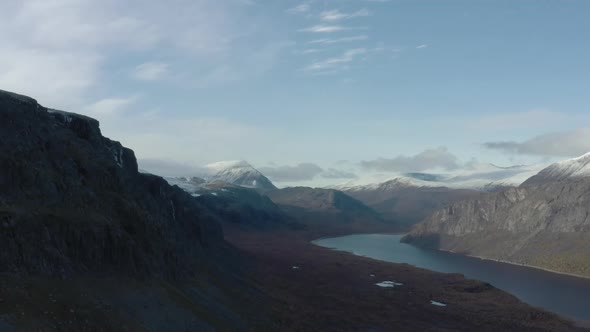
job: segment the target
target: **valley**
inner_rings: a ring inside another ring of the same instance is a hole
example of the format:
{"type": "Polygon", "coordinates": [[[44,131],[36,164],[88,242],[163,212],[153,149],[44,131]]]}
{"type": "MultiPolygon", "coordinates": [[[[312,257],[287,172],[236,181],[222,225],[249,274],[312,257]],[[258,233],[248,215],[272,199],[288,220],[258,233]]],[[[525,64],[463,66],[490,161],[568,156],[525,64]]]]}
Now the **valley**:
{"type": "MultiPolygon", "coordinates": [[[[573,321],[524,303],[515,297],[484,282],[469,279],[462,275],[439,273],[404,264],[393,264],[318,247],[310,242],[319,238],[357,233],[398,233],[421,218],[417,217],[409,224],[373,207],[368,197],[378,197],[378,192],[357,198],[337,189],[300,187],[279,188],[245,161],[210,164],[210,175],[163,178],[140,170],[133,151],[101,135],[98,121],[85,116],[48,109],[31,98],[0,91],[0,184],[0,210],[3,250],[0,256],[0,326],[3,330],[92,331],[147,331],[170,330],[227,331],[389,331],[457,331],[577,331],[585,329],[573,321]]],[[[414,195],[394,194],[412,201],[406,205],[434,209],[451,204],[460,195],[479,197],[500,194],[464,189],[414,187],[414,195]],[[440,190],[449,202],[432,194],[440,190]],[[462,190],[458,196],[449,193],[462,190]]]]}

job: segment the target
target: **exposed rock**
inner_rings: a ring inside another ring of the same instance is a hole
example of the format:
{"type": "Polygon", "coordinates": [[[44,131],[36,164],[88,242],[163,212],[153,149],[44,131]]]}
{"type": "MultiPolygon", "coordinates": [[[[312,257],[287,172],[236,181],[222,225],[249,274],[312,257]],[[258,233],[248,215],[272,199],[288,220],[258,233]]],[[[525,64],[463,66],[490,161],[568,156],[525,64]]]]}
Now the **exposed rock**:
{"type": "Polygon", "coordinates": [[[459,202],[435,212],[410,232],[402,241],[429,247],[488,258],[520,263],[563,272],[590,276],[590,182],[590,178],[578,178],[562,181],[529,181],[518,188],[512,188],[502,192],[487,194],[477,198],[459,202]]]}
{"type": "Polygon", "coordinates": [[[202,266],[213,262],[215,255],[222,254],[225,243],[215,215],[182,190],[170,186],[160,177],[139,173],[134,152],[101,135],[98,121],[81,115],[46,109],[30,98],[0,91],[0,203],[0,269],[4,272],[27,272],[37,274],[65,276],[74,273],[97,272],[104,273],[117,272],[141,276],[156,275],[167,277],[179,277],[193,274],[202,266]]]}

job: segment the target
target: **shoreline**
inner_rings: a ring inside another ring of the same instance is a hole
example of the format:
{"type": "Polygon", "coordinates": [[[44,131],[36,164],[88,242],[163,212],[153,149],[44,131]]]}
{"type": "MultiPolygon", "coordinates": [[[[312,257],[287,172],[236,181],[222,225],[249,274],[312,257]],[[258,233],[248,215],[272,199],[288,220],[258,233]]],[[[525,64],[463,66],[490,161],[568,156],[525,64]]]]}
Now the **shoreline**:
{"type": "Polygon", "coordinates": [[[437,249],[433,249],[433,250],[450,253],[458,255],[490,261],[507,264],[517,266],[529,268],[543,271],[556,274],[568,276],[583,279],[590,281],[590,276],[586,276],[573,273],[562,272],[541,267],[524,264],[513,262],[497,259],[483,257],[479,256],[462,254],[458,253],[448,250],[437,249]]]}
{"type": "MultiPolygon", "coordinates": [[[[590,276],[586,276],[578,274],[558,271],[536,266],[524,264],[497,259],[480,256],[464,254],[452,251],[452,250],[437,249],[425,247],[416,246],[416,247],[424,249],[432,250],[441,252],[450,253],[456,255],[490,261],[534,269],[556,274],[568,276],[582,279],[590,281],[590,276]]],[[[354,235],[403,235],[407,233],[359,233],[357,234],[351,234],[340,236],[328,236],[315,239],[309,242],[315,245],[315,241],[354,235]]]]}
{"type": "MultiPolygon", "coordinates": [[[[363,255],[356,254],[354,251],[348,251],[332,247],[322,246],[314,242],[327,239],[331,239],[354,235],[402,235],[405,233],[391,233],[387,234],[383,233],[363,233],[361,234],[352,234],[341,236],[330,236],[318,238],[309,242],[314,246],[336,252],[348,254],[361,258],[392,264],[406,264],[415,268],[437,273],[450,274],[459,273],[461,272],[441,272],[417,266],[409,263],[401,262],[394,262],[363,255]]],[[[414,246],[418,248],[441,252],[464,257],[475,258],[480,260],[506,264],[543,271],[549,273],[579,279],[585,282],[590,281],[590,277],[586,277],[581,275],[577,275],[572,273],[560,272],[538,267],[495,259],[457,253],[449,250],[427,248],[414,246]]],[[[584,329],[590,328],[590,320],[581,319],[565,314],[560,314],[548,309],[539,307],[524,301],[522,302],[560,316],[574,323],[576,327],[586,328],[584,329]]],[[[468,277],[464,277],[473,280],[481,281],[481,280],[468,277]]],[[[511,295],[513,293],[503,290],[511,295]]]]}
{"type": "MultiPolygon", "coordinates": [[[[256,262],[252,276],[266,294],[272,295],[273,314],[281,324],[280,329],[285,331],[350,330],[363,330],[369,327],[390,330],[392,326],[401,331],[423,331],[434,330],[444,324],[449,330],[464,331],[480,330],[482,326],[490,327],[484,330],[508,330],[584,331],[579,321],[526,303],[507,292],[479,281],[455,274],[446,274],[412,266],[355,255],[349,252],[333,250],[312,243],[312,239],[340,237],[327,232],[313,237],[290,233],[246,233],[234,233],[229,241],[256,262]],[[375,283],[383,280],[394,280],[405,285],[394,290],[377,287],[375,283]],[[451,304],[443,309],[431,304],[431,300],[451,304]],[[490,303],[496,304],[490,309],[490,303]]],[[[372,232],[367,234],[383,234],[372,232]]]]}

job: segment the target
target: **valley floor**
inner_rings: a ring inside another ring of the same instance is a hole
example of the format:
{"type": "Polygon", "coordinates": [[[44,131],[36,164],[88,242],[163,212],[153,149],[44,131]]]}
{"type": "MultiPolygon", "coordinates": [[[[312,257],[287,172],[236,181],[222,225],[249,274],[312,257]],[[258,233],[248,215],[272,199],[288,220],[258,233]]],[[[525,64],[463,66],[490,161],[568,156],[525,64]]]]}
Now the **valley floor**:
{"type": "Polygon", "coordinates": [[[281,331],[513,331],[583,331],[572,323],[553,314],[529,306],[511,295],[482,282],[466,279],[462,275],[437,273],[403,264],[387,263],[315,246],[309,242],[315,235],[304,231],[279,233],[273,232],[259,233],[232,231],[225,237],[255,262],[251,272],[259,287],[272,301],[274,319],[281,331]],[[374,284],[384,281],[392,281],[403,285],[390,288],[379,287],[374,284]],[[449,304],[445,306],[434,305],[430,302],[449,304]]]}

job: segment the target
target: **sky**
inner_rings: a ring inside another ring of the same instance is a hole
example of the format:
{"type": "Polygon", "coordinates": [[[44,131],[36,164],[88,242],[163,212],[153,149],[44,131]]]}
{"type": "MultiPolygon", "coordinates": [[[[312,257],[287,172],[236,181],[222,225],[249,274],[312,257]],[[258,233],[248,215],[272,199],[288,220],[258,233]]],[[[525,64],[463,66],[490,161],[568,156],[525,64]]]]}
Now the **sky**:
{"type": "Polygon", "coordinates": [[[458,171],[478,162],[505,165],[546,163],[590,152],[590,19],[590,1],[580,0],[176,0],[165,1],[135,0],[0,0],[0,88],[35,97],[43,106],[89,115],[100,121],[103,134],[135,150],[141,167],[172,175],[188,175],[198,166],[222,160],[243,159],[273,175],[274,181],[312,183],[342,182],[374,172],[435,172],[458,171]]]}

